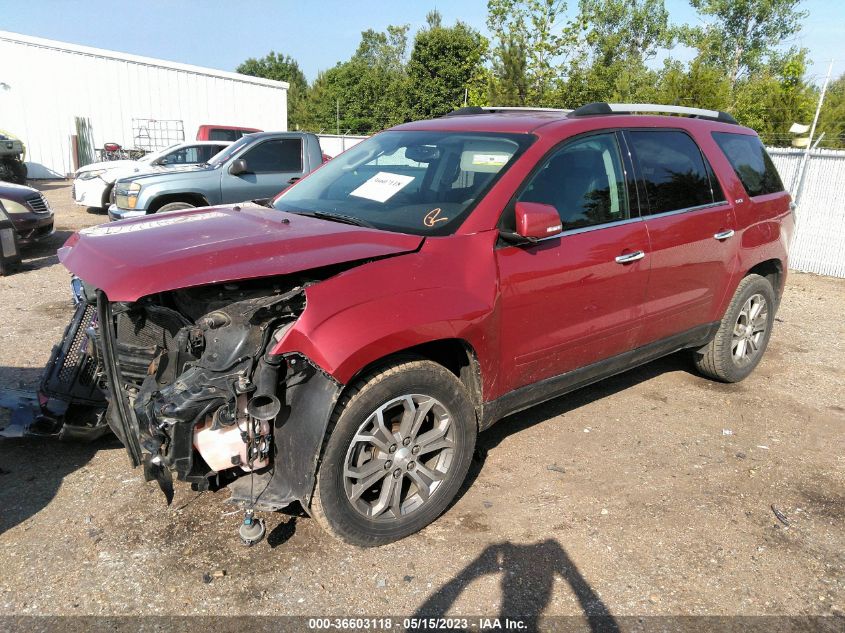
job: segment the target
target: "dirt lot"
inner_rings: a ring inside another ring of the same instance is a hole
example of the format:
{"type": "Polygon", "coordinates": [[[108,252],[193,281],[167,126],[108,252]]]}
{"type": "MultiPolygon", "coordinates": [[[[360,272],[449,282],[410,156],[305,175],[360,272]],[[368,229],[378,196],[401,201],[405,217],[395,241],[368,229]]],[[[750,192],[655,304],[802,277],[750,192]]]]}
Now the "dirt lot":
{"type": "MultiPolygon", "coordinates": [[[[394,614],[646,615],[661,614],[844,614],[845,598],[845,281],[792,273],[766,358],[753,376],[739,385],[719,385],[692,374],[684,356],[673,356],[505,420],[480,438],[481,449],[467,488],[446,515],[418,535],[386,547],[365,551],[332,540],[310,518],[282,513],[267,515],[269,538],[252,549],[243,548],[235,534],[241,518],[225,502],[226,492],[198,494],[180,486],[169,509],[155,486],[130,469],[124,451],[113,439],[86,446],[42,440],[0,440],[0,614],[394,614]],[[217,569],[227,573],[206,585],[204,575],[217,569]],[[774,515],[773,505],[786,517],[788,527],[774,515]]],[[[67,274],[53,253],[71,231],[106,219],[70,204],[69,186],[53,184],[43,187],[58,212],[59,235],[26,259],[26,270],[0,281],[0,389],[31,389],[71,314],[67,274]]]]}

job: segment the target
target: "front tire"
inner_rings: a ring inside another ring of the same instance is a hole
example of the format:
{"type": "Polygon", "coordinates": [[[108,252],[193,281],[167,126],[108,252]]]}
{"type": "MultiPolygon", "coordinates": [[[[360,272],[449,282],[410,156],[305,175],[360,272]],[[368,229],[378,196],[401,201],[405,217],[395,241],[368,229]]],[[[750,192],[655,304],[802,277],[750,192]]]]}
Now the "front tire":
{"type": "Polygon", "coordinates": [[[694,361],[699,371],[706,376],[724,382],[733,383],[741,381],[751,373],[760,361],[766,349],[772,330],[776,305],[775,293],[769,281],[762,276],[751,274],[742,279],[713,339],[709,344],[694,353],[694,361]]]}
{"type": "Polygon", "coordinates": [[[195,208],[195,205],[185,202],[174,202],[163,205],[156,210],[155,213],[165,213],[175,211],[188,209],[195,208]]]}
{"type": "Polygon", "coordinates": [[[465,387],[456,376],[439,364],[424,360],[410,360],[388,366],[366,376],[349,388],[341,399],[333,416],[334,425],[323,453],[311,506],[314,517],[332,535],[348,543],[365,547],[384,545],[415,533],[436,519],[450,504],[463,482],[470,465],[477,433],[475,413],[465,387]]]}
{"type": "Polygon", "coordinates": [[[105,189],[102,195],[101,202],[101,209],[107,211],[112,201],[111,199],[111,195],[114,187],[114,183],[110,183],[105,189]]]}

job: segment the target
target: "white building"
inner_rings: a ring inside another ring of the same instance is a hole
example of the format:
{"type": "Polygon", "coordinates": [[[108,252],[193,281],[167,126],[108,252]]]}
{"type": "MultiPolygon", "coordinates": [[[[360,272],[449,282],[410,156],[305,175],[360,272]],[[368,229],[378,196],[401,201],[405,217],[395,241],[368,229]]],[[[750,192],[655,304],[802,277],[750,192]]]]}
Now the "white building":
{"type": "Polygon", "coordinates": [[[0,31],[0,129],[21,139],[26,144],[29,178],[58,178],[71,174],[76,166],[79,131],[88,128],[87,138],[96,150],[111,141],[126,148],[152,149],[196,137],[198,127],[203,124],[250,127],[270,131],[287,130],[287,83],[183,64],[0,31]]]}

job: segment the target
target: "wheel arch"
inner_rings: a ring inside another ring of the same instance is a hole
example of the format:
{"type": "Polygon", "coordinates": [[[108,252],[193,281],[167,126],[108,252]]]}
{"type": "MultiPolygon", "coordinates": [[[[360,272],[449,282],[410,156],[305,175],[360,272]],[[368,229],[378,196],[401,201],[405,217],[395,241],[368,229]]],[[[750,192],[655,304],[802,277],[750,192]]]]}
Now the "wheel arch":
{"type": "Polygon", "coordinates": [[[196,207],[208,206],[209,202],[205,196],[196,192],[182,192],[171,194],[164,194],[157,196],[151,200],[148,209],[148,213],[154,213],[163,206],[175,202],[183,202],[194,205],[196,207]]]}
{"type": "Polygon", "coordinates": [[[750,268],[743,277],[753,274],[759,275],[767,279],[771,284],[775,294],[776,303],[779,305],[785,281],[784,268],[783,262],[780,259],[774,258],[759,263],[750,268]]]}
{"type": "Polygon", "coordinates": [[[115,186],[115,182],[107,183],[107,184],[103,191],[101,198],[102,208],[108,209],[112,201],[111,196],[115,186]]]}
{"type": "Polygon", "coordinates": [[[369,362],[355,372],[345,386],[347,388],[365,376],[394,363],[411,358],[428,360],[443,366],[457,377],[467,390],[477,418],[483,401],[482,382],[482,369],[475,349],[467,340],[459,338],[445,338],[433,340],[396,350],[369,362]]]}

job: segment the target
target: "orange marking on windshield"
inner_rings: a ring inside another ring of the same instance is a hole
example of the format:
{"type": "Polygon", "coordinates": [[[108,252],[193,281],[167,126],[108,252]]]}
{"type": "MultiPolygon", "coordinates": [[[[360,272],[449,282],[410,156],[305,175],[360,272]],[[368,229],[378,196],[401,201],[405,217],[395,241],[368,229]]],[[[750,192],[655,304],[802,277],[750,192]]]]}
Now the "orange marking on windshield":
{"type": "Polygon", "coordinates": [[[425,226],[430,227],[434,227],[436,223],[446,221],[449,219],[445,217],[439,217],[441,210],[440,208],[435,208],[427,214],[424,218],[423,222],[425,226]]]}

